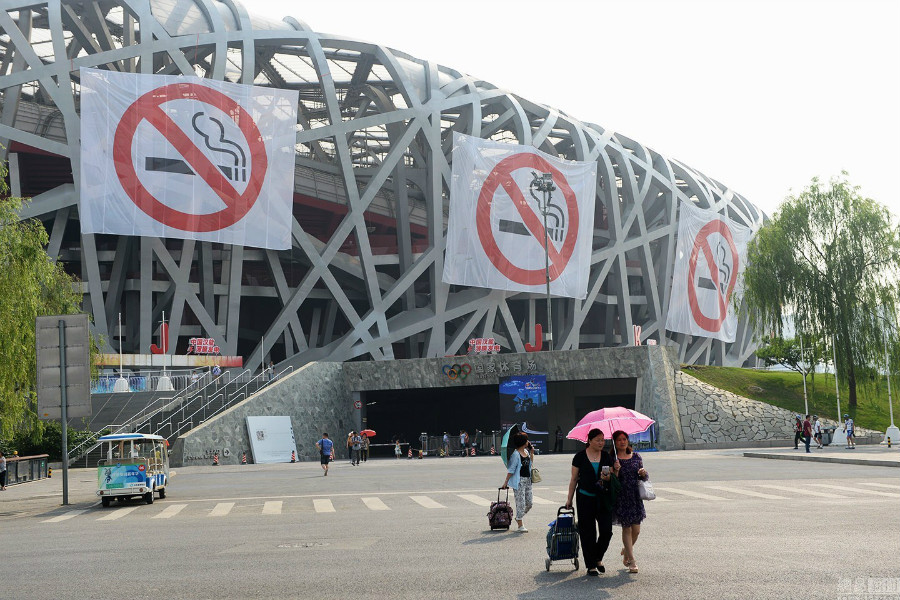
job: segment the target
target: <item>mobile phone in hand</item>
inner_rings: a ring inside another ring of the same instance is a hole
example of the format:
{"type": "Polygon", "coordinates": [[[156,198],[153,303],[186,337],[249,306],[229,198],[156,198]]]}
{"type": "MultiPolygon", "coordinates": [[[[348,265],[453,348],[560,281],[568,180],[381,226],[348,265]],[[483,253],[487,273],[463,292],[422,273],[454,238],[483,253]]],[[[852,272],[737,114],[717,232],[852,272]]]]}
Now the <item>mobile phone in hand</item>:
{"type": "Polygon", "coordinates": [[[607,475],[610,473],[610,466],[606,465],[605,465],[601,467],[602,474],[607,475]]]}

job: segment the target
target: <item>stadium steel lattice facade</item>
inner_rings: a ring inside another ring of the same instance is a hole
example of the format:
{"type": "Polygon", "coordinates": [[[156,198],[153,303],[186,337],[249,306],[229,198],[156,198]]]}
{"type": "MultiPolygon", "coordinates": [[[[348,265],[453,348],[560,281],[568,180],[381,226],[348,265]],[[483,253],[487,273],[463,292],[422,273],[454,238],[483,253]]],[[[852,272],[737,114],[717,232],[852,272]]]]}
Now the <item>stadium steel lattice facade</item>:
{"type": "Polygon", "coordinates": [[[257,18],[236,0],[6,0],[0,14],[0,140],[7,148],[12,194],[34,197],[23,216],[40,218],[50,233],[49,253],[82,279],[86,309],[93,314],[96,332],[112,340],[118,312],[124,315],[124,352],[147,353],[163,311],[171,317],[170,348],[184,354],[189,336],[215,337],[224,354],[244,356],[247,367],[259,367],[262,358],[301,364],[314,360],[385,359],[441,356],[463,352],[470,337],[495,337],[505,349],[521,352],[546,311],[544,296],[447,285],[441,281],[447,220],[452,132],[533,146],[568,159],[597,161],[599,175],[587,299],[553,299],[555,350],[633,344],[633,323],[643,327],[642,339],[678,345],[685,363],[743,364],[755,347],[743,321],[733,344],[665,332],[679,201],[691,201],[755,228],[764,218],[760,210],[725,186],[622,135],[527,100],[462,73],[378,45],[314,32],[300,20],[257,18]],[[79,233],[79,67],[198,77],[299,90],[292,250],[279,252],[190,241],[79,233]]]}

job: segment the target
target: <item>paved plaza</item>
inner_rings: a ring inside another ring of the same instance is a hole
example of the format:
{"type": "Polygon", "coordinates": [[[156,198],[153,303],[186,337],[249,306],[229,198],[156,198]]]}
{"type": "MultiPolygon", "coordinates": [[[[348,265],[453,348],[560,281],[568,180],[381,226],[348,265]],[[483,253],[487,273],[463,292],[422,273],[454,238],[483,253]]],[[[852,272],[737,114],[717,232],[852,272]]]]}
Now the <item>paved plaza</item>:
{"type": "Polygon", "coordinates": [[[3,543],[0,598],[276,598],[577,598],[852,598],[853,587],[894,585],[900,572],[900,479],[894,468],[745,458],[740,450],[645,453],[644,459],[660,497],[647,505],[648,518],[635,551],[641,573],[628,575],[619,560],[620,534],[616,527],[603,576],[591,579],[562,561],[545,570],[545,534],[565,496],[571,456],[540,456],[537,461],[546,479],[535,488],[535,506],[525,521],[530,533],[490,532],[486,510],[505,474],[499,458],[380,459],[352,468],[346,460],[336,461],[328,478],[315,463],[178,468],[166,499],[101,508],[95,496],[93,471],[74,468],[70,473],[70,506],[60,506],[61,477],[17,486],[0,495],[0,527],[3,543]]]}

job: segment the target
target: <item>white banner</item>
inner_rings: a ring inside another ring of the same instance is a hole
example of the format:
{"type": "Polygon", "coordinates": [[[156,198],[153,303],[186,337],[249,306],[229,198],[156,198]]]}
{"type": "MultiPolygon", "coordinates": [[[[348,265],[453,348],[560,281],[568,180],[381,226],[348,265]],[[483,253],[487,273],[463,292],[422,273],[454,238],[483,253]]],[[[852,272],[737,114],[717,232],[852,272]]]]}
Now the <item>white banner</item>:
{"type": "Polygon", "coordinates": [[[752,236],[751,230],[715,212],[697,208],[689,203],[681,202],[679,209],[679,228],[671,294],[666,324],[667,330],[731,342],[735,341],[738,320],[733,304],[742,294],[742,275],[746,262],[747,245],[752,236]]]}
{"type": "Polygon", "coordinates": [[[546,284],[544,219],[540,205],[531,192],[542,199],[542,192],[530,188],[534,174],[551,173],[554,187],[547,212],[547,249],[550,263],[551,295],[582,299],[586,297],[592,245],[597,163],[568,161],[543,153],[532,147],[494,142],[454,133],[449,218],[443,279],[447,283],[513,291],[544,293],[546,284]]]}
{"type": "Polygon", "coordinates": [[[291,248],[291,233],[298,91],[241,85],[192,77],[145,75],[81,68],[81,155],[80,218],[82,232],[191,239],[282,250],[291,248]]]}

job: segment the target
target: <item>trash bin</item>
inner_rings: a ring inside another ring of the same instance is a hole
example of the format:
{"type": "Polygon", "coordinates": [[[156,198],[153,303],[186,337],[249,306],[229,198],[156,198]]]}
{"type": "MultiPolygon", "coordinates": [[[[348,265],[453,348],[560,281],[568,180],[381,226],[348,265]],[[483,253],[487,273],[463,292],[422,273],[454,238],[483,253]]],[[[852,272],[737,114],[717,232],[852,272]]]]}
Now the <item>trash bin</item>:
{"type": "Polygon", "coordinates": [[[833,439],[835,428],[831,427],[832,428],[822,428],[821,432],[822,438],[822,444],[825,446],[830,445],[833,439]]]}

